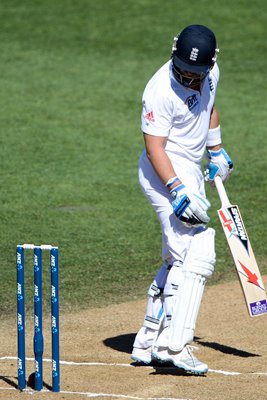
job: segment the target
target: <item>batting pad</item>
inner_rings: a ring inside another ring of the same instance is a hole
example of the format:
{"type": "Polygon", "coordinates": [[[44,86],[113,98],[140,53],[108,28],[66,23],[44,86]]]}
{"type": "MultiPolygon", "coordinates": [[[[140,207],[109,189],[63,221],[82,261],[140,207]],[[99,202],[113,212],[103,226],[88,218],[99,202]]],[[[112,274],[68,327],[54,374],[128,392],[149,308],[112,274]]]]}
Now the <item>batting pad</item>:
{"type": "Polygon", "coordinates": [[[183,272],[184,278],[183,283],[179,290],[176,302],[174,308],[170,326],[169,343],[169,348],[173,351],[181,351],[185,345],[191,343],[194,338],[195,326],[207,278],[211,276],[214,270],[215,260],[215,231],[211,227],[193,236],[193,238],[183,266],[183,272]]]}

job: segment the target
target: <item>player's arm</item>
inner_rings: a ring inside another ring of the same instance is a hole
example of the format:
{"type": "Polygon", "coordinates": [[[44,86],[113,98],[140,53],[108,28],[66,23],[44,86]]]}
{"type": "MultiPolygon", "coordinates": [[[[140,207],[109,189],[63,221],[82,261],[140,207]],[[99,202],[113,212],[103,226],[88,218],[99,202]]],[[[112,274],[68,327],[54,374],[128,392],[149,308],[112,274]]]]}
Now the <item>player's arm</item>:
{"type": "Polygon", "coordinates": [[[172,203],[174,213],[181,221],[184,225],[190,228],[193,226],[201,226],[207,224],[209,220],[207,213],[207,210],[210,205],[205,199],[190,193],[184,184],[180,180],[176,173],[168,156],[165,151],[165,147],[167,138],[163,137],[144,134],[145,146],[146,146],[147,156],[157,174],[164,184],[168,189],[173,200],[172,203]]]}
{"type": "Polygon", "coordinates": [[[209,161],[206,172],[206,179],[214,185],[214,178],[219,175],[225,182],[229,177],[233,169],[233,163],[226,151],[222,148],[221,143],[221,133],[218,112],[214,104],[211,113],[210,122],[208,135],[207,146],[207,150],[209,161]]]}
{"type": "MultiPolygon", "coordinates": [[[[155,171],[164,184],[165,184],[172,178],[176,176],[176,174],[169,158],[165,151],[165,147],[167,139],[167,137],[155,136],[148,134],[144,134],[144,138],[147,154],[148,159],[149,159],[155,171]]],[[[170,189],[182,183],[180,180],[177,180],[168,188],[170,189]]]]}
{"type": "Polygon", "coordinates": [[[209,135],[207,145],[207,149],[209,150],[216,151],[220,150],[221,146],[221,140],[220,127],[219,114],[215,106],[216,105],[213,105],[210,118],[209,133],[209,135]]]}

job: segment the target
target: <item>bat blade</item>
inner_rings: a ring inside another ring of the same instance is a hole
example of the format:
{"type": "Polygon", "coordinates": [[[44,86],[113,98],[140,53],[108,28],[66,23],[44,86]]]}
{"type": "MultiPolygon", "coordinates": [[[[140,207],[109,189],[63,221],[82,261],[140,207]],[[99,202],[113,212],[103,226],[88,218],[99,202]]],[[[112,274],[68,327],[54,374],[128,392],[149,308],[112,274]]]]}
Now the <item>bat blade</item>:
{"type": "Polygon", "coordinates": [[[246,302],[249,314],[252,317],[259,316],[267,313],[267,302],[266,293],[260,272],[244,225],[238,206],[229,204],[226,206],[222,206],[222,208],[218,210],[218,215],[220,220],[229,246],[236,268],[237,272],[246,302]]]}

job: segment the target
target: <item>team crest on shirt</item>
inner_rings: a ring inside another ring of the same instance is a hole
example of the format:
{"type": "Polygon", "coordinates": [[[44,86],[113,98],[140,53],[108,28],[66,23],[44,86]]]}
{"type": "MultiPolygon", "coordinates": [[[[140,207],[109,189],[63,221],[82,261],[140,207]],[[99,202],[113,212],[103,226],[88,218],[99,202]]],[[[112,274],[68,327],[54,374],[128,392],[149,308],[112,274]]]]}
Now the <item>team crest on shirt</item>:
{"type": "Polygon", "coordinates": [[[196,94],[194,94],[188,97],[187,98],[185,102],[185,104],[189,105],[188,106],[188,109],[191,111],[198,103],[198,99],[196,94]]]}

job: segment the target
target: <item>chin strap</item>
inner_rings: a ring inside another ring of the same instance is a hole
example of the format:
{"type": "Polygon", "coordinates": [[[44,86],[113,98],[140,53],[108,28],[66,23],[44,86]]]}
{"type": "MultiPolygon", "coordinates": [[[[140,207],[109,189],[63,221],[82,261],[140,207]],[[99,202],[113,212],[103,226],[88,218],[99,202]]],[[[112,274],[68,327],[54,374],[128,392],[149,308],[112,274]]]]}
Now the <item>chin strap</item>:
{"type": "Polygon", "coordinates": [[[183,72],[172,63],[172,71],[175,78],[179,83],[185,87],[189,87],[188,88],[197,86],[201,84],[208,74],[209,70],[205,73],[202,73],[196,78],[186,76],[183,72]]]}

